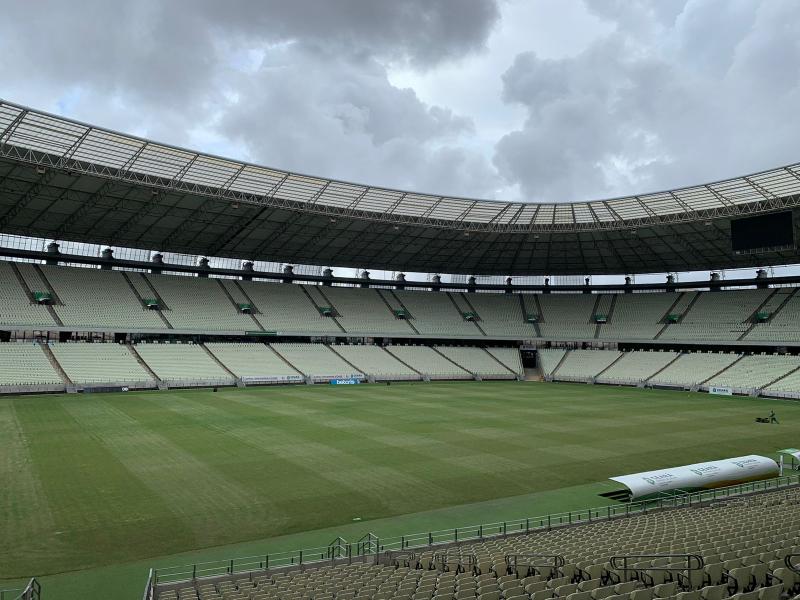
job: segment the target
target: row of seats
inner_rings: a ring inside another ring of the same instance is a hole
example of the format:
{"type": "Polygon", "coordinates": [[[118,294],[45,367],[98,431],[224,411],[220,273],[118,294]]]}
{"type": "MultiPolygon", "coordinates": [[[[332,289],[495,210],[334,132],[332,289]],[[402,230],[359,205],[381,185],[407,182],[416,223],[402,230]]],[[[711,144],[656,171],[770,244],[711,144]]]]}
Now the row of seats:
{"type": "Polygon", "coordinates": [[[726,600],[786,600],[800,594],[800,574],[786,566],[786,557],[800,553],[799,524],[800,489],[795,487],[717,502],[701,507],[687,507],[583,524],[494,537],[455,545],[382,552],[378,564],[323,565],[275,572],[258,572],[213,579],[200,578],[181,584],[158,587],[155,600],[423,600],[726,600]],[[687,558],[688,553],[701,558],[702,564],[687,558]],[[628,556],[626,563],[611,559],[628,556]]]}
{"type": "Polygon", "coordinates": [[[148,311],[143,301],[154,298],[160,302],[163,316],[173,329],[185,331],[247,331],[260,330],[293,333],[337,334],[345,332],[377,336],[511,337],[518,339],[586,340],[591,339],[620,340],[719,341],[800,341],[800,297],[795,288],[759,289],[712,292],[608,294],[513,294],[418,291],[286,284],[115,271],[0,261],[0,326],[55,327],[59,323],[75,329],[162,330],[168,327],[157,311],[148,311]],[[34,292],[54,292],[53,312],[33,302],[34,292]],[[767,314],[766,323],[752,324],[752,318],[758,311],[767,314]],[[242,313],[239,304],[252,304],[256,310],[254,316],[242,313]],[[334,317],[322,316],[320,308],[333,307],[334,317]],[[603,315],[608,321],[597,325],[595,315],[603,315]],[[475,323],[465,318],[465,313],[476,313],[475,323]],[[398,309],[406,312],[407,320],[396,316],[398,309]],[[666,324],[671,314],[678,322],[666,324]],[[535,317],[536,324],[527,321],[529,316],[535,317]]]}
{"type": "Polygon", "coordinates": [[[46,346],[32,343],[10,342],[0,344],[0,388],[65,383],[48,356],[50,352],[71,383],[78,385],[113,383],[155,386],[158,378],[167,386],[218,384],[233,384],[236,378],[248,383],[320,381],[336,378],[372,378],[376,380],[469,379],[477,375],[487,379],[511,379],[523,373],[519,351],[515,348],[436,347],[420,346],[329,345],[306,343],[274,343],[270,344],[211,342],[204,344],[182,343],[140,343],[134,346],[114,343],[53,343],[46,346]]]}
{"type": "MultiPolygon", "coordinates": [[[[10,342],[0,344],[0,387],[54,384],[63,383],[57,365],[72,383],[80,385],[121,382],[156,385],[156,377],[167,385],[232,384],[237,379],[253,383],[355,378],[381,380],[458,379],[511,379],[524,376],[520,353],[516,348],[482,348],[462,346],[330,345],[310,343],[237,343],[177,344],[141,343],[134,346],[110,343],[53,343],[46,347],[30,343],[10,342]],[[58,365],[51,364],[47,350],[51,353],[58,365]]],[[[635,351],[542,349],[537,352],[539,365],[545,379],[690,388],[715,386],[732,388],[736,392],[800,397],[800,356],[786,355],[701,352],[681,354],[669,351],[635,351]]]]}
{"type": "Polygon", "coordinates": [[[539,363],[544,376],[562,381],[595,381],[599,383],[610,383],[634,385],[645,383],[652,385],[690,388],[701,385],[706,386],[731,387],[735,392],[746,393],[757,391],[792,393],[800,393],[800,356],[790,355],[756,354],[747,355],[732,353],[700,352],[682,354],[669,351],[637,351],[623,352],[608,350],[583,350],[544,349],[538,351],[539,363]]]}

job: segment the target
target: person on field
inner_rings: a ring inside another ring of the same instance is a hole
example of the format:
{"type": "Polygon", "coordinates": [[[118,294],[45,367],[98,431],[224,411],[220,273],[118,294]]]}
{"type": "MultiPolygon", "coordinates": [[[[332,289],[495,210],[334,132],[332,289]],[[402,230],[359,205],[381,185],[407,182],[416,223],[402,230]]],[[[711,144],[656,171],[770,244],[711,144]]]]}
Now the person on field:
{"type": "Polygon", "coordinates": [[[779,424],[779,422],[773,409],[772,411],[771,409],[769,417],[769,422],[772,423],[779,424]]]}

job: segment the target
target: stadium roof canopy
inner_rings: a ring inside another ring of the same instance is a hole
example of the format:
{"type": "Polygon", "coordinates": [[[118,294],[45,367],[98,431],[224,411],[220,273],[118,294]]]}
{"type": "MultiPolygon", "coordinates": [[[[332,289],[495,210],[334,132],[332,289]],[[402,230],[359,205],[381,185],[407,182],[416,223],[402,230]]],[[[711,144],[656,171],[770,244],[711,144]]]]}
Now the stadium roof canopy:
{"type": "Polygon", "coordinates": [[[201,255],[307,264],[422,272],[517,275],[644,273],[760,266],[800,262],[796,244],[752,254],[733,252],[729,221],[734,218],[789,209],[800,205],[800,163],[719,182],[660,192],[599,201],[564,203],[513,203],[441,196],[376,187],[304,175],[207,155],[87,125],[0,100],[0,233],[201,255]]]}

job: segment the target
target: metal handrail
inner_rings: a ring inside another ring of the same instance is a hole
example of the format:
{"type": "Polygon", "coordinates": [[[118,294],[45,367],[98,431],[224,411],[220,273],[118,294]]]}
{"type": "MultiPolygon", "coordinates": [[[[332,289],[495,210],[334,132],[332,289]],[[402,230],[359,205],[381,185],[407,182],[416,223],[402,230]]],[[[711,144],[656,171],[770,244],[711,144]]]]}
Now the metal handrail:
{"type": "MultiPolygon", "coordinates": [[[[417,533],[382,539],[372,533],[368,533],[354,544],[348,543],[348,560],[361,557],[376,556],[383,552],[411,550],[469,541],[477,541],[598,521],[629,517],[657,510],[666,510],[721,500],[729,497],[762,491],[768,491],[800,484],[800,473],[794,473],[773,479],[690,493],[683,495],[628,503],[479,525],[417,533]]],[[[212,561],[154,569],[153,585],[195,580],[200,578],[259,571],[275,568],[306,565],[330,561],[330,546],[320,547],[218,561],[212,561]]]]}
{"type": "Polygon", "coordinates": [[[792,559],[796,558],[800,558],[800,554],[788,554],[784,559],[785,564],[790,570],[799,575],[800,575],[800,563],[796,564],[792,563],[792,559]]]}
{"type": "Polygon", "coordinates": [[[510,568],[516,569],[517,565],[527,566],[533,568],[549,568],[558,569],[562,567],[566,564],[565,559],[562,555],[550,555],[528,554],[515,554],[511,555],[506,555],[505,559],[510,568]],[[551,562],[537,563],[534,559],[549,559],[551,562]],[[530,559],[532,562],[521,562],[520,559],[530,559]]]}
{"type": "Polygon", "coordinates": [[[686,566],[676,567],[647,567],[646,570],[657,571],[683,571],[702,570],[705,565],[704,558],[696,554],[648,554],[644,555],[630,555],[614,556],[609,559],[611,567],[618,570],[627,570],[628,559],[633,559],[637,562],[641,560],[648,560],[663,558],[686,559],[686,566]],[[691,566],[693,559],[698,566],[693,567],[691,566]],[[623,566],[619,566],[618,561],[623,560],[623,566]]]}
{"type": "Polygon", "coordinates": [[[28,583],[24,589],[12,589],[0,590],[0,600],[41,600],[41,585],[36,578],[32,578],[28,583]]]}

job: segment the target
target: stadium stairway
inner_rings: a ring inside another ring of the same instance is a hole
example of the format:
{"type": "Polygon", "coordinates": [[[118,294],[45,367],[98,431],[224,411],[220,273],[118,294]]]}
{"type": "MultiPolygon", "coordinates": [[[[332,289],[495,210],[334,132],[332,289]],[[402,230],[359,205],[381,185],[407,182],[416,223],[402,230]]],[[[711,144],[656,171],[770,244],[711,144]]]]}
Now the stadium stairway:
{"type": "Polygon", "coordinates": [[[65,385],[68,392],[75,391],[75,384],[69,377],[56,358],[47,342],[40,342],[39,344],[48,360],[65,385]]]}
{"type": "Polygon", "coordinates": [[[346,332],[344,328],[336,317],[338,313],[336,308],[324,294],[320,286],[314,285],[310,286],[302,285],[301,287],[308,298],[318,311],[322,314],[322,307],[325,306],[329,307],[332,311],[330,317],[328,316],[341,332],[346,332]]]}
{"type": "Polygon", "coordinates": [[[530,307],[526,305],[526,294],[519,294],[518,296],[522,314],[523,322],[528,323],[528,315],[535,314],[538,320],[530,324],[533,326],[536,338],[542,337],[538,321],[541,317],[541,312],[537,305],[534,301],[534,307],[530,307]]]}
{"type": "Polygon", "coordinates": [[[670,368],[671,366],[683,356],[686,354],[679,351],[674,358],[647,378],[647,381],[653,380],[657,378],[659,374],[670,368]]]}
{"type": "Polygon", "coordinates": [[[137,295],[144,302],[143,292],[152,294],[152,298],[157,300],[159,306],[157,312],[161,320],[168,329],[175,329],[164,313],[165,310],[169,310],[169,306],[165,302],[145,273],[132,273],[129,280],[134,288],[138,292],[137,295]],[[144,287],[136,287],[139,282],[144,287]],[[139,278],[137,281],[137,274],[139,278]]]}
{"type": "Polygon", "coordinates": [[[526,381],[544,381],[544,376],[540,367],[535,367],[531,368],[529,367],[524,367],[523,379],[526,381]]]}
{"type": "Polygon", "coordinates": [[[431,349],[443,358],[456,366],[470,374],[475,380],[480,381],[481,377],[474,372],[468,369],[464,366],[448,356],[434,346],[430,346],[431,349]]]}
{"type": "Polygon", "coordinates": [[[357,366],[352,362],[341,352],[337,351],[337,346],[330,344],[325,344],[327,348],[335,354],[343,361],[353,369],[353,372],[364,372],[367,376],[369,382],[374,384],[375,379],[373,374],[366,373],[363,369],[357,366]]]}
{"type": "Polygon", "coordinates": [[[487,354],[488,354],[491,360],[504,370],[508,370],[509,371],[518,378],[520,377],[520,373],[507,365],[502,361],[492,352],[486,348],[481,349],[487,354]]]}
{"type": "Polygon", "coordinates": [[[163,381],[151,368],[142,358],[132,343],[125,343],[131,353],[140,365],[150,376],[156,382],[158,389],[167,389],[166,385],[163,381]]]}
{"type": "Polygon", "coordinates": [[[391,290],[377,290],[380,296],[393,311],[399,308],[403,310],[408,315],[405,320],[408,326],[412,329],[415,334],[419,335],[420,333],[413,323],[414,316],[406,307],[398,296],[391,290]]]}
{"type": "Polygon", "coordinates": [[[464,294],[456,292],[445,292],[453,305],[465,321],[468,320],[464,317],[465,313],[471,312],[475,315],[473,319],[468,321],[474,325],[477,330],[482,336],[486,336],[486,332],[483,330],[478,322],[480,320],[480,316],[467,299],[464,294]]]}
{"type": "MultiPolygon", "coordinates": [[[[234,298],[231,291],[226,285],[225,282],[231,280],[224,280],[217,278],[216,279],[224,294],[230,302],[233,307],[237,312],[242,313],[241,308],[234,298]]],[[[251,312],[248,314],[257,330],[266,331],[254,314],[255,310],[253,303],[249,303],[251,307],[251,312]]],[[[240,293],[246,296],[241,288],[241,286],[233,291],[238,294],[240,293]]]]}
{"type": "Polygon", "coordinates": [[[448,294],[462,313],[469,312],[473,313],[475,317],[471,322],[473,323],[482,336],[488,335],[479,322],[481,320],[481,316],[470,301],[468,295],[460,292],[456,292],[452,293],[448,292],[448,294]]]}
{"type": "Polygon", "coordinates": [[[555,376],[563,365],[569,353],[569,351],[568,351],[563,354],[556,365],[550,373],[551,377],[555,376]]]}
{"type": "Polygon", "coordinates": [[[20,272],[16,262],[10,261],[6,263],[9,266],[20,286],[23,290],[28,298],[29,301],[32,305],[35,301],[33,293],[29,288],[26,282],[23,278],[20,272]]]}
{"type": "Polygon", "coordinates": [[[235,287],[239,292],[245,300],[251,307],[252,313],[257,315],[261,313],[261,312],[258,306],[253,300],[238,280],[230,280],[235,287]]]}
{"type": "Polygon", "coordinates": [[[396,360],[409,369],[413,371],[418,374],[423,381],[429,381],[428,376],[416,369],[412,366],[406,362],[402,360],[402,358],[388,351],[385,347],[381,347],[381,349],[394,359],[396,360]]]}
{"type": "Polygon", "coordinates": [[[222,362],[204,343],[198,344],[209,357],[225,372],[232,378],[235,383],[236,387],[244,387],[244,384],[241,379],[222,362]]]}
{"type": "Polygon", "coordinates": [[[783,296],[778,294],[781,289],[782,288],[774,288],[768,296],[764,300],[750,315],[747,319],[749,325],[745,331],[737,338],[737,341],[744,339],[756,325],[758,322],[757,315],[767,307],[774,301],[776,297],[783,296]]]}
{"type": "Polygon", "coordinates": [[[724,367],[709,377],[705,379],[701,382],[701,386],[706,384],[710,381],[716,378],[727,371],[735,368],[738,363],[744,359],[747,355],[742,354],[735,360],[730,364],[724,367]]]}
{"type": "Polygon", "coordinates": [[[677,294],[676,299],[663,316],[660,322],[665,324],[653,339],[659,339],[668,329],[670,325],[669,319],[670,315],[678,315],[678,322],[680,322],[699,296],[698,292],[682,292],[677,294]]]}
{"type": "Polygon", "coordinates": [[[794,375],[800,371],[800,365],[798,367],[776,378],[765,385],[760,389],[765,389],[770,388],[774,386],[786,378],[788,378],[794,375]]]}

